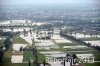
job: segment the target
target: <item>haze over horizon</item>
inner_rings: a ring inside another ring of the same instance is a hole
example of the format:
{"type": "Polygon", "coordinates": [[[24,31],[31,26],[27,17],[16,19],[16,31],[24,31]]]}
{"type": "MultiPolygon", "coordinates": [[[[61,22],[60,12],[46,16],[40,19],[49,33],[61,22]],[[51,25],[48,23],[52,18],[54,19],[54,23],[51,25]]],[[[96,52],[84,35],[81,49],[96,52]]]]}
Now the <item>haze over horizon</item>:
{"type": "Polygon", "coordinates": [[[87,5],[92,5],[90,4],[95,5],[97,5],[97,2],[100,0],[1,0],[0,4],[3,5],[28,5],[32,4],[33,5],[71,5],[69,6],[74,5],[84,5],[82,4],[87,5]]]}
{"type": "MultiPolygon", "coordinates": [[[[50,20],[54,19],[54,18],[58,20],[59,19],[60,21],[60,18],[64,17],[65,20],[66,16],[66,15],[69,16],[68,14],[71,13],[71,14],[74,18],[74,14],[75,16],[79,16],[79,17],[85,14],[88,16],[91,15],[94,17],[95,15],[95,17],[99,15],[98,14],[100,10],[100,5],[99,7],[100,3],[99,5],[100,0],[0,0],[0,13],[1,11],[0,18],[3,19],[23,19],[21,18],[26,19],[30,19],[34,20],[32,19],[36,20],[34,19],[38,20],[38,16],[39,17],[41,16],[40,20],[50,20]],[[82,12],[81,14],[77,14],[76,12],[82,12]],[[63,17],[59,17],[61,16],[62,16],[63,17]],[[44,19],[43,17],[44,15],[44,19]],[[88,14],[89,12],[89,15],[88,14]]],[[[87,20],[87,17],[83,17],[86,18],[87,20]]]]}

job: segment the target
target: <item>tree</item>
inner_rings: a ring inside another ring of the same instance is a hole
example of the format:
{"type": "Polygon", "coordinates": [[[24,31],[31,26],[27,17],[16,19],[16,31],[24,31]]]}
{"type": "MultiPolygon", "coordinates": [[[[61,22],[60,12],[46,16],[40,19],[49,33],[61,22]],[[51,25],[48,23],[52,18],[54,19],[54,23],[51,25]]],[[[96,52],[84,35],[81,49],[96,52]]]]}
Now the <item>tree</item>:
{"type": "Polygon", "coordinates": [[[76,54],[74,54],[72,55],[73,59],[76,59],[77,58],[76,54]]]}
{"type": "Polygon", "coordinates": [[[4,53],[2,46],[0,49],[0,63],[4,62],[3,61],[2,62],[4,53]]]}
{"type": "Polygon", "coordinates": [[[32,34],[32,30],[30,28],[30,34],[32,34]]]}
{"type": "Polygon", "coordinates": [[[68,52],[66,55],[66,59],[67,63],[71,58],[71,56],[68,52]]]}
{"type": "Polygon", "coordinates": [[[70,32],[71,37],[72,36],[72,32],[70,32]]]}
{"type": "Polygon", "coordinates": [[[75,39],[76,37],[76,31],[75,33],[75,39]]]}
{"type": "Polygon", "coordinates": [[[14,30],[12,26],[11,28],[12,32],[14,30]]]}
{"type": "Polygon", "coordinates": [[[91,32],[90,36],[92,37],[93,34],[91,32]]]}
{"type": "Polygon", "coordinates": [[[84,39],[86,34],[86,33],[84,29],[83,34],[84,32],[84,39]]]}
{"type": "Polygon", "coordinates": [[[36,48],[35,48],[33,52],[34,52],[35,57],[35,61],[34,62],[35,66],[40,66],[38,60],[38,54],[36,48]]]}
{"type": "Polygon", "coordinates": [[[43,66],[45,66],[46,63],[44,59],[43,66]]]}
{"type": "Polygon", "coordinates": [[[78,63],[77,58],[79,58],[75,55],[77,54],[72,54],[73,60],[73,64],[74,64],[78,63]]]}
{"type": "Polygon", "coordinates": [[[8,50],[12,42],[10,41],[10,37],[7,37],[5,41],[4,42],[4,46],[6,50],[8,50]]]}
{"type": "Polygon", "coordinates": [[[23,51],[23,47],[21,46],[19,50],[19,51],[23,51]]]}
{"type": "Polygon", "coordinates": [[[96,37],[97,39],[98,32],[96,30],[96,37]]]}
{"type": "Polygon", "coordinates": [[[27,31],[24,29],[24,36],[26,36],[27,31]]]}

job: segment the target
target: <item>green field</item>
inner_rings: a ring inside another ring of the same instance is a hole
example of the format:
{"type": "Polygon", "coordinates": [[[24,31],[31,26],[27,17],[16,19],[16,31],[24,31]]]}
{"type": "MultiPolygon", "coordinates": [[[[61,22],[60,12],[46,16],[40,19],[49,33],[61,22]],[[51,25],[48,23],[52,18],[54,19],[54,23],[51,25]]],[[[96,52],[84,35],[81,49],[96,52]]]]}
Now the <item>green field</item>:
{"type": "Polygon", "coordinates": [[[90,37],[92,38],[81,38],[81,40],[86,41],[91,41],[100,40],[100,38],[96,37],[98,38],[94,37],[90,37]]]}
{"type": "MultiPolygon", "coordinates": [[[[70,54],[93,54],[95,58],[96,61],[98,61],[99,60],[100,61],[100,51],[96,50],[96,49],[89,47],[86,46],[86,48],[75,48],[75,49],[73,49],[73,46],[82,45],[82,46],[85,46],[84,44],[78,42],[73,40],[74,40],[68,39],[72,41],[72,43],[64,43],[62,44],[62,43],[59,43],[58,46],[59,46],[65,50],[65,52],[71,53],[70,54]],[[65,49],[63,48],[64,46],[72,46],[72,48],[65,48],[65,49]],[[80,51],[82,51],[81,53],[80,51]]],[[[90,39],[89,38],[83,38],[84,40],[94,40],[95,39],[95,40],[100,40],[100,38],[96,38],[96,39],[95,38],[90,38],[90,39]]],[[[90,64],[87,64],[87,65],[90,65],[90,64]]],[[[56,44],[57,45],[57,44],[56,44]]]]}
{"type": "Polygon", "coordinates": [[[0,66],[28,66],[28,63],[0,63],[0,66]]]}
{"type": "Polygon", "coordinates": [[[8,63],[9,62],[10,64],[11,61],[12,53],[13,52],[9,50],[4,53],[3,62],[8,63]]]}
{"type": "Polygon", "coordinates": [[[4,45],[3,44],[4,40],[0,40],[0,47],[4,45]]]}
{"type": "Polygon", "coordinates": [[[36,49],[40,52],[45,51],[64,51],[64,49],[60,48],[51,48],[49,49],[36,49]]]}
{"type": "MultiPolygon", "coordinates": [[[[24,51],[23,56],[24,60],[23,58],[23,62],[28,62],[31,58],[31,60],[35,61],[35,55],[31,53],[33,52],[31,51],[24,51]]],[[[38,55],[38,62],[43,63],[44,59],[45,61],[45,56],[42,54],[38,53],[37,57],[38,55]]]]}
{"type": "MultiPolygon", "coordinates": [[[[93,54],[95,56],[95,60],[99,60],[100,62],[100,51],[98,51],[90,47],[82,48],[74,48],[76,49],[66,48],[64,50],[63,46],[73,46],[71,47],[79,45],[85,46],[84,45],[76,41],[70,39],[68,39],[72,41],[72,43],[55,43],[54,41],[55,44],[59,46],[59,48],[51,48],[50,50],[42,49],[38,49],[36,48],[38,52],[38,55],[37,53],[38,58],[38,62],[41,63],[43,63],[45,59],[45,55],[44,55],[40,53],[39,52],[46,51],[62,51],[67,53],[68,52],[71,54],[93,54]],[[78,51],[76,52],[70,52],[72,51],[78,51]],[[77,52],[79,51],[85,51],[83,52],[77,52]],[[92,51],[87,51],[87,50],[91,50],[92,51]]],[[[10,47],[10,49],[6,52],[5,52],[3,60],[4,63],[1,64],[0,62],[0,66],[28,66],[28,61],[31,60],[34,62],[35,60],[35,55],[33,55],[32,51],[24,51],[23,54],[23,63],[15,64],[11,63],[12,49],[12,47],[10,47]]],[[[13,44],[17,43],[24,44],[28,44],[25,40],[19,37],[14,37],[13,40],[13,44]]],[[[84,66],[99,66],[100,63],[95,63],[91,64],[89,63],[85,63],[84,66]]],[[[91,39],[87,38],[89,39],[85,38],[82,40],[95,40],[93,39],[98,40],[100,39],[100,38],[95,38],[97,39],[93,38],[89,38],[91,39]]],[[[33,39],[33,46],[31,47],[35,47],[35,44],[33,39]]],[[[1,40],[0,40],[0,44],[1,46],[3,41],[1,40]]],[[[32,62],[32,66],[35,66],[33,64],[32,62]]]]}
{"type": "Polygon", "coordinates": [[[29,43],[25,41],[25,40],[20,37],[17,37],[17,36],[13,38],[13,44],[17,43],[24,44],[29,44],[29,43]]]}
{"type": "Polygon", "coordinates": [[[33,55],[31,51],[24,51],[23,54],[23,62],[27,62],[31,59],[33,59],[33,55]]]}
{"type": "Polygon", "coordinates": [[[0,22],[11,21],[9,20],[0,20],[0,22]]]}

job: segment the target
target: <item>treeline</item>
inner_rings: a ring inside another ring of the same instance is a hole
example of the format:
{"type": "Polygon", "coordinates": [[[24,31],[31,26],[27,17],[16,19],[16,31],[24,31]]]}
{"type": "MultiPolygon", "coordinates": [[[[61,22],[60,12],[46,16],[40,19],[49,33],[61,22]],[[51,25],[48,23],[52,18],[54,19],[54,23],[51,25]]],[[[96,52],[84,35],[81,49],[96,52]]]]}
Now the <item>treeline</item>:
{"type": "Polygon", "coordinates": [[[0,36],[6,36],[13,37],[14,34],[11,32],[4,32],[0,30],[0,36]]]}
{"type": "Polygon", "coordinates": [[[3,43],[3,44],[0,48],[0,63],[4,62],[3,61],[3,57],[5,52],[9,49],[11,44],[12,44],[11,39],[11,37],[7,37],[3,43]]]}

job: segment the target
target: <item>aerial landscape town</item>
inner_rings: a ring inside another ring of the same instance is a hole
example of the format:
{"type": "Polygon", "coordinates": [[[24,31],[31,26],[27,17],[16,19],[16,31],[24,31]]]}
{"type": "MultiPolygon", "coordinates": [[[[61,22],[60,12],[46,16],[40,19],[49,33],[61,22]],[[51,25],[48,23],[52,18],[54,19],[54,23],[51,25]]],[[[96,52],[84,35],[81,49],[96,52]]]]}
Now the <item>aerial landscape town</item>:
{"type": "MultiPolygon", "coordinates": [[[[69,1],[65,0],[60,1],[54,0],[55,4],[57,2],[56,6],[52,1],[54,1],[53,0],[46,2],[45,3],[41,1],[43,3],[41,4],[36,1],[38,3],[34,5],[33,6],[32,0],[29,2],[26,0],[22,0],[23,2],[21,2],[18,0],[19,2],[11,0],[0,1],[3,3],[0,3],[0,66],[100,66],[100,11],[99,0],[95,0],[86,2],[88,0],[81,0],[83,2],[82,3],[78,1],[80,0],[73,1],[74,0],[69,1]],[[63,1],[66,2],[70,2],[66,4],[62,3],[64,4],[57,4],[63,1]],[[21,4],[24,2],[26,2],[27,3],[21,4]],[[53,3],[52,5],[50,4],[53,3]],[[41,5],[36,5],[39,4],[41,5]],[[28,2],[28,6],[27,4],[28,2]]],[[[42,0],[44,1],[46,0],[42,0]]]]}

